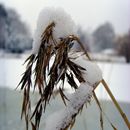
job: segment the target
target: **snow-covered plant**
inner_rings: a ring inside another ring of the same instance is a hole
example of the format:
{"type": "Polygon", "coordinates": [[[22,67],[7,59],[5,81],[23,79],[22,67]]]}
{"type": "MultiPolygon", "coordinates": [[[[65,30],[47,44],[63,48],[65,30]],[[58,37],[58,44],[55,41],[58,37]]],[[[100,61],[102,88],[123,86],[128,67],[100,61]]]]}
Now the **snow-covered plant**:
{"type": "Polygon", "coordinates": [[[91,97],[93,94],[94,89],[97,85],[102,79],[102,74],[99,68],[93,62],[88,60],[89,56],[87,54],[87,58],[85,58],[84,53],[73,52],[72,48],[74,44],[79,43],[84,52],[85,51],[83,46],[80,40],[76,34],[75,24],[69,15],[65,13],[62,9],[56,8],[46,8],[40,13],[37,26],[34,37],[33,48],[32,53],[25,62],[27,63],[26,69],[20,82],[21,88],[24,92],[22,110],[21,117],[25,116],[26,126],[26,130],[30,121],[33,130],[39,129],[40,122],[43,111],[45,111],[48,104],[52,96],[55,89],[58,89],[63,101],[66,106],[64,109],[57,113],[53,114],[47,119],[46,126],[45,130],[66,130],[74,124],[75,118],[84,105],[86,103],[91,101],[91,97]],[[31,112],[31,108],[30,89],[32,85],[34,89],[38,89],[40,97],[33,112],[31,112]],[[75,92],[68,97],[64,93],[64,82],[68,82],[71,87],[75,89],[75,92]],[[33,122],[35,119],[35,123],[33,122]]]}

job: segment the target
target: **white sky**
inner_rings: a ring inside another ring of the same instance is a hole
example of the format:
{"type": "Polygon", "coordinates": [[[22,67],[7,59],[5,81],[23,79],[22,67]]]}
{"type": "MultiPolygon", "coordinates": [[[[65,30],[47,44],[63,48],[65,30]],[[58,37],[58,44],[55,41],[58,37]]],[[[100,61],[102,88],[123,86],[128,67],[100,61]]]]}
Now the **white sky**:
{"type": "Polygon", "coordinates": [[[56,6],[64,8],[72,17],[76,23],[84,26],[84,28],[89,30],[94,29],[99,25],[105,22],[110,21],[114,26],[117,33],[123,33],[128,31],[128,28],[130,28],[130,0],[0,0],[0,3],[4,3],[6,6],[15,8],[20,15],[21,15],[22,19],[28,23],[33,31],[34,31],[36,25],[36,21],[39,13],[41,9],[42,9],[46,6],[56,6]]]}

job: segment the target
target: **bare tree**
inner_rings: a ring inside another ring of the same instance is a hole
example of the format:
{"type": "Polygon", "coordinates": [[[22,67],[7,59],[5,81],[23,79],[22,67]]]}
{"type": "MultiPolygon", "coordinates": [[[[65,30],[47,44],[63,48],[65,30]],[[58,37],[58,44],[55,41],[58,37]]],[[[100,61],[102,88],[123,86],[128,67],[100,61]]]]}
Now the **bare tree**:
{"type": "Polygon", "coordinates": [[[22,50],[20,51],[25,50],[29,45],[31,49],[31,35],[29,31],[29,27],[27,27],[27,25],[22,21],[21,21],[20,17],[16,12],[16,11],[12,9],[9,9],[7,10],[8,14],[7,25],[8,29],[7,27],[8,34],[8,38],[7,38],[8,40],[6,44],[6,46],[7,48],[12,50],[13,52],[13,50],[17,52],[17,50],[22,50]]]}
{"type": "Polygon", "coordinates": [[[18,52],[20,50],[31,49],[32,43],[31,44],[32,40],[31,35],[29,29],[29,28],[26,24],[26,23],[22,21],[19,15],[14,9],[10,9],[6,8],[2,5],[0,5],[0,48],[5,50],[14,51],[18,52]]]}
{"type": "MultiPolygon", "coordinates": [[[[87,51],[91,51],[91,44],[90,46],[91,42],[91,37],[89,33],[85,30],[83,30],[83,29],[80,25],[77,30],[77,33],[82,43],[84,43],[85,50],[87,51]]],[[[74,44],[74,48],[78,50],[81,50],[81,48],[79,44],[74,44]]]]}
{"type": "Polygon", "coordinates": [[[4,6],[2,5],[0,5],[0,48],[3,49],[5,48],[6,39],[7,35],[7,30],[6,29],[7,27],[6,22],[7,16],[7,12],[4,6]]]}
{"type": "Polygon", "coordinates": [[[100,26],[95,30],[93,34],[94,40],[94,46],[93,46],[97,52],[108,48],[113,48],[114,46],[114,42],[115,34],[114,29],[112,25],[113,24],[107,23],[104,24],[100,26]]]}
{"type": "Polygon", "coordinates": [[[121,55],[125,56],[127,64],[128,63],[130,62],[130,33],[127,34],[118,38],[116,42],[117,44],[117,48],[119,55],[121,55]]]}

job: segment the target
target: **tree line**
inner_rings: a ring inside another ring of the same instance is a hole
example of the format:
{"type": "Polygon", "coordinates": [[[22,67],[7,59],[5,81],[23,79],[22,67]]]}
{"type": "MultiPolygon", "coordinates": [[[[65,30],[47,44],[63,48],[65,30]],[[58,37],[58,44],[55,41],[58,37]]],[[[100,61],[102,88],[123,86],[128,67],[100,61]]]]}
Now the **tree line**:
{"type": "MultiPolygon", "coordinates": [[[[100,53],[106,50],[110,50],[114,51],[117,56],[124,56],[126,60],[126,62],[130,62],[130,31],[129,31],[124,34],[119,35],[115,33],[114,27],[113,27],[111,23],[107,22],[97,27],[92,33],[88,33],[87,31],[80,27],[78,29],[78,34],[84,44],[85,47],[87,51],[89,51],[93,53],[100,53]]],[[[77,46],[75,47],[79,49],[79,47],[77,46]]]]}
{"type": "MultiPolygon", "coordinates": [[[[0,5],[0,51],[1,49],[7,52],[20,53],[24,52],[26,50],[30,50],[32,47],[32,37],[30,33],[30,29],[28,25],[27,27],[27,24],[21,20],[19,14],[13,9],[7,8],[1,4],[0,5]]],[[[114,50],[120,57],[120,55],[125,56],[126,60],[126,62],[130,62],[130,31],[129,31],[125,34],[121,35],[117,35],[115,32],[113,25],[109,22],[106,22],[106,23],[99,25],[92,33],[88,33],[86,29],[85,31],[82,26],[78,27],[77,32],[81,40],[84,44],[86,50],[91,52],[94,53],[99,53],[107,49],[111,49],[114,50]]],[[[76,43],[74,47],[79,50],[80,49],[78,45],[76,43]]]]}
{"type": "Polygon", "coordinates": [[[1,3],[0,5],[0,49],[1,49],[7,52],[9,51],[12,52],[22,53],[23,51],[27,49],[31,49],[32,43],[32,39],[30,33],[29,27],[21,20],[19,15],[15,10],[8,8],[4,7],[1,3]]]}

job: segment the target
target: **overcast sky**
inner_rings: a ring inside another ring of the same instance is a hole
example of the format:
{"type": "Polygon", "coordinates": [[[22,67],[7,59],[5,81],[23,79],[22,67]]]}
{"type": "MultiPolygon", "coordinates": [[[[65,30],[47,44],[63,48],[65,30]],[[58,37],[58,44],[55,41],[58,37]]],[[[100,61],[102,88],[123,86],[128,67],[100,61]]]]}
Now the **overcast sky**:
{"type": "Polygon", "coordinates": [[[117,33],[124,33],[128,31],[128,28],[130,28],[130,0],[0,0],[0,3],[4,3],[5,5],[6,6],[15,8],[17,11],[21,16],[22,20],[26,21],[30,26],[33,32],[34,28],[35,30],[36,22],[37,18],[40,11],[42,9],[46,6],[56,6],[64,8],[72,17],[76,23],[77,24],[84,26],[84,28],[89,30],[90,31],[94,29],[101,24],[108,21],[112,23],[117,33]]]}

